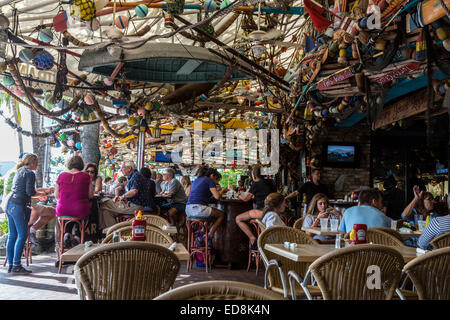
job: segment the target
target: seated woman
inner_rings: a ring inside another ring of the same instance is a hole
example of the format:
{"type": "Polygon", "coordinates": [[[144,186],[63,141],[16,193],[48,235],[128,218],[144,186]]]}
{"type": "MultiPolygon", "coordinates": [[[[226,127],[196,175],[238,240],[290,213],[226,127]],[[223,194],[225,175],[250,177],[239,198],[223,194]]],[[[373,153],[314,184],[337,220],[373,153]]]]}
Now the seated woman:
{"type": "Polygon", "coordinates": [[[237,192],[245,192],[246,190],[246,188],[244,186],[244,182],[243,180],[239,180],[238,183],[237,192]]]}
{"type": "Polygon", "coordinates": [[[98,168],[96,164],[94,163],[91,162],[87,163],[84,169],[84,172],[87,172],[90,176],[92,180],[93,186],[94,194],[98,194],[103,191],[102,179],[98,174],[98,168]]]}
{"type": "Polygon", "coordinates": [[[216,188],[216,183],[217,185],[220,179],[220,175],[216,169],[210,168],[201,168],[198,173],[198,177],[192,184],[191,191],[186,206],[186,216],[195,218],[196,217],[212,217],[217,219],[209,230],[209,235],[213,235],[224,218],[224,213],[216,208],[208,206],[208,199],[212,196],[218,201],[220,198],[220,194],[216,188]]]}
{"type": "Polygon", "coordinates": [[[271,193],[276,192],[275,183],[270,179],[264,179],[261,173],[261,168],[257,166],[252,171],[252,176],[253,182],[249,191],[244,196],[240,193],[239,198],[244,201],[249,201],[254,198],[254,209],[243,213],[237,216],[236,217],[236,223],[243,232],[247,235],[250,240],[252,244],[252,249],[257,249],[256,240],[256,236],[252,232],[249,226],[246,222],[253,218],[262,219],[263,216],[264,202],[267,196],[271,193]]]}
{"type": "Polygon", "coordinates": [[[184,189],[187,198],[188,197],[189,197],[192,185],[192,183],[189,176],[186,175],[181,178],[181,183],[184,189]]]}
{"type": "MultiPolygon", "coordinates": [[[[28,227],[30,228],[30,241],[34,244],[38,244],[36,237],[36,233],[38,229],[47,224],[51,221],[56,217],[56,209],[51,206],[40,204],[37,200],[32,198],[31,207],[31,212],[30,219],[28,223],[28,227]]],[[[45,194],[54,193],[54,188],[41,189],[45,194]]]]}
{"type": "MultiPolygon", "coordinates": [[[[320,218],[327,218],[331,215],[339,216],[340,220],[342,217],[341,213],[333,208],[328,204],[328,200],[327,195],[320,193],[314,195],[308,207],[306,215],[302,226],[306,228],[311,227],[320,227],[320,218]],[[326,210],[330,208],[332,210],[326,210]]],[[[306,232],[307,235],[311,236],[318,241],[323,244],[327,244],[334,243],[335,239],[335,236],[330,236],[316,235],[312,233],[306,232]]]]}
{"type": "Polygon", "coordinates": [[[415,220],[414,216],[417,215],[421,216],[423,220],[426,220],[427,216],[431,218],[439,217],[439,214],[433,211],[434,209],[434,200],[433,195],[429,192],[420,191],[419,186],[415,185],[413,188],[414,198],[408,206],[404,210],[401,216],[403,219],[411,223],[415,224],[415,220]]]}
{"type": "Polygon", "coordinates": [[[279,193],[270,193],[266,198],[264,202],[263,216],[262,221],[264,225],[268,228],[275,226],[285,226],[285,224],[279,215],[286,209],[286,204],[285,199],[283,195],[279,193]]]}
{"type": "MultiPolygon", "coordinates": [[[[93,198],[93,184],[90,176],[86,172],[82,172],[84,165],[82,158],[79,156],[73,156],[68,162],[67,167],[69,171],[61,173],[57,179],[54,196],[58,201],[56,209],[56,216],[68,216],[83,219],[87,217],[90,213],[90,204],[89,199],[93,198]]],[[[78,230],[73,238],[72,235],[72,230],[75,223],[71,223],[67,224],[64,236],[64,246],[70,247],[79,244],[81,235],[80,231],[78,230]]]]}

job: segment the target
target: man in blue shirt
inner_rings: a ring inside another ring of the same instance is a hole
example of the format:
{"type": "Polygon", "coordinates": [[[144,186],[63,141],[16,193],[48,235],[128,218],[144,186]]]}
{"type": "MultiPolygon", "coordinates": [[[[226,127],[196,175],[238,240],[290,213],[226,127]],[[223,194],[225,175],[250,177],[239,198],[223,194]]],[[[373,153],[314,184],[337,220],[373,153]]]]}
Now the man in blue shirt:
{"type": "Polygon", "coordinates": [[[358,206],[354,206],[349,208],[345,211],[339,227],[339,231],[346,233],[350,232],[353,228],[353,224],[365,224],[368,228],[375,227],[386,227],[390,228],[391,224],[391,219],[386,216],[381,210],[383,207],[381,190],[373,189],[365,190],[360,192],[358,206]]]}
{"type": "Polygon", "coordinates": [[[152,205],[150,202],[150,185],[145,183],[144,178],[141,173],[138,172],[136,168],[136,164],[132,161],[125,160],[122,165],[121,170],[124,175],[128,177],[128,182],[126,188],[126,193],[121,196],[117,196],[112,200],[107,201],[100,207],[99,214],[99,225],[101,229],[112,226],[117,223],[116,218],[120,215],[134,215],[136,210],[144,210],[144,207],[148,207],[152,205]]]}

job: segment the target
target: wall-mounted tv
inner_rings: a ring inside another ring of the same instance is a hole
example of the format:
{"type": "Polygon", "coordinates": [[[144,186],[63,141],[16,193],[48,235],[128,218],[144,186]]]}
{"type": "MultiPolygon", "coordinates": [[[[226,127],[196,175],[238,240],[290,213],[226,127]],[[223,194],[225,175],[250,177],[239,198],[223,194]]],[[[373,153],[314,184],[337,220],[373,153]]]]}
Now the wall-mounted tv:
{"type": "Polygon", "coordinates": [[[325,143],[323,149],[323,155],[324,157],[323,162],[323,166],[328,167],[335,167],[352,168],[359,167],[359,145],[355,143],[325,143]]]}

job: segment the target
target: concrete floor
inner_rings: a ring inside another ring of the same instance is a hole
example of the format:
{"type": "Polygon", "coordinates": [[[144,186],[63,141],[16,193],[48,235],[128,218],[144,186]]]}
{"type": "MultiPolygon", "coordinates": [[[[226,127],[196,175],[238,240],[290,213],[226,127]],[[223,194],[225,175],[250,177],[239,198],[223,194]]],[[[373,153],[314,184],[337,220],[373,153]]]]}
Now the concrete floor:
{"type": "MultiPolygon", "coordinates": [[[[56,267],[55,269],[56,254],[52,253],[47,253],[33,256],[33,263],[28,267],[34,273],[24,275],[18,274],[7,273],[7,267],[3,267],[4,256],[0,256],[0,260],[2,263],[0,267],[0,300],[78,300],[76,287],[74,282],[73,269],[73,265],[64,266],[61,274],[58,274],[56,267]]],[[[188,272],[186,272],[186,262],[182,260],[179,274],[174,284],[174,288],[188,284],[202,281],[219,280],[228,280],[245,282],[263,286],[264,272],[264,268],[260,268],[258,276],[253,268],[249,273],[245,270],[229,270],[225,268],[213,268],[211,273],[207,273],[201,268],[195,266],[188,272]]]]}

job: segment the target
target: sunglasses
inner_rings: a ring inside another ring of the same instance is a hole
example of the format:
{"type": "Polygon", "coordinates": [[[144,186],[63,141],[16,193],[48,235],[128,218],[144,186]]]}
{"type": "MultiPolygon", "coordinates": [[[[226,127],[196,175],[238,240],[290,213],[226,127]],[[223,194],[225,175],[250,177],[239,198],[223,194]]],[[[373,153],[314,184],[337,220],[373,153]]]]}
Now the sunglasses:
{"type": "Polygon", "coordinates": [[[90,174],[95,174],[95,171],[93,171],[87,170],[86,172],[90,174]]]}

